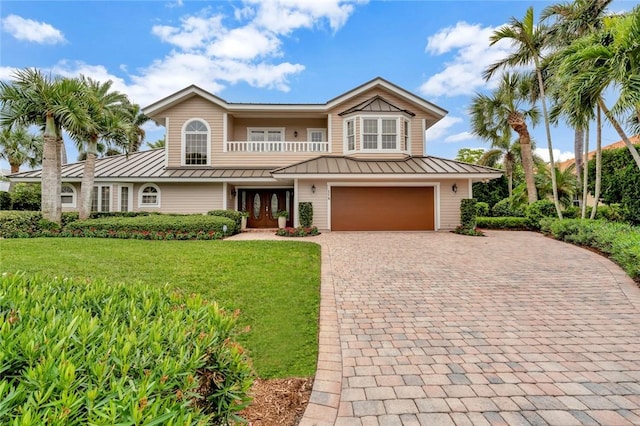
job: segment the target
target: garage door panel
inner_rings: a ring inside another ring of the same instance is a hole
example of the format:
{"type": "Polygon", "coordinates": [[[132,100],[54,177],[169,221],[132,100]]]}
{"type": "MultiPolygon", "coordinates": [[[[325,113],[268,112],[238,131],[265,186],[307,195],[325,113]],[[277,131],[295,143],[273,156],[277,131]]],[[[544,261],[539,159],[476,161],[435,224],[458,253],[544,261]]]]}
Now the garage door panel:
{"type": "Polygon", "coordinates": [[[331,230],[435,230],[434,211],[434,187],[333,187],[331,191],[331,230]]]}

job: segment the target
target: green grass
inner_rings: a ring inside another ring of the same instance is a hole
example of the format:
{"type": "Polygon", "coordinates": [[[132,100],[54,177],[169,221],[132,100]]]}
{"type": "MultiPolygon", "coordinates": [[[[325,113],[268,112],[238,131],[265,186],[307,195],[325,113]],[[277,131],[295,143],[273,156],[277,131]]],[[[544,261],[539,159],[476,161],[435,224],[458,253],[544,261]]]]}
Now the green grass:
{"type": "Polygon", "coordinates": [[[160,285],[165,283],[189,293],[199,293],[208,299],[215,300],[228,311],[240,310],[240,327],[250,326],[250,330],[237,337],[249,352],[258,375],[263,378],[312,376],[315,370],[317,355],[317,331],[319,304],[320,250],[317,244],[283,241],[150,241],[70,238],[39,238],[34,239],[5,239],[0,242],[0,271],[5,272],[21,271],[49,276],[81,277],[90,280],[103,278],[112,282],[141,282],[160,285]]]}

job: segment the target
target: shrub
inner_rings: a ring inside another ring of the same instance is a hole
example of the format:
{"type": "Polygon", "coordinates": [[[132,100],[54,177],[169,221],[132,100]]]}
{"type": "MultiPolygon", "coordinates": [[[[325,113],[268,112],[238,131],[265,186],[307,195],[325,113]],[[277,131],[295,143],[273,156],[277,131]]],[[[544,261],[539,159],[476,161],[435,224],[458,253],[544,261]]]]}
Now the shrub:
{"type": "Polygon", "coordinates": [[[298,208],[299,217],[300,225],[304,227],[311,227],[313,222],[313,206],[312,202],[300,202],[298,208]]]}
{"type": "Polygon", "coordinates": [[[0,279],[0,315],[3,319],[2,336],[2,375],[0,379],[0,395],[3,400],[0,424],[219,424],[237,420],[237,412],[249,403],[248,391],[252,382],[251,368],[241,347],[233,341],[236,318],[223,313],[221,309],[198,296],[182,297],[166,287],[98,281],[89,283],[67,279],[47,279],[4,274],[0,279]]]}
{"type": "Polygon", "coordinates": [[[30,184],[21,182],[14,185],[10,192],[11,200],[11,205],[13,210],[36,211],[41,210],[41,188],[40,184],[30,184]]]}
{"type": "MultiPolygon", "coordinates": [[[[574,206],[569,206],[564,209],[562,213],[564,218],[571,219],[580,218],[582,213],[581,208],[582,207],[574,206]]],[[[589,215],[592,208],[588,207],[587,208],[587,215],[589,215]]]]}
{"type": "Polygon", "coordinates": [[[0,211],[5,210],[11,210],[11,204],[12,204],[11,200],[11,196],[9,192],[5,191],[0,191],[0,211]]]}
{"type": "Polygon", "coordinates": [[[476,206],[477,200],[472,198],[470,199],[462,199],[461,202],[460,211],[461,227],[465,229],[474,229],[476,225],[476,216],[477,218],[476,206]]]}
{"type": "Polygon", "coordinates": [[[317,227],[314,226],[310,227],[306,227],[300,226],[295,228],[291,227],[280,228],[276,231],[276,235],[280,236],[289,237],[298,237],[315,236],[320,234],[317,227]]]}
{"type": "Polygon", "coordinates": [[[224,217],[234,220],[236,227],[236,233],[241,229],[241,223],[242,217],[247,214],[240,211],[232,210],[214,210],[208,212],[207,215],[217,216],[224,217]]]}
{"type": "MultiPolygon", "coordinates": [[[[595,219],[603,219],[611,221],[622,221],[623,217],[622,208],[620,204],[612,204],[608,205],[599,205],[596,211],[595,219]]],[[[589,209],[589,216],[591,211],[589,209]]]]}
{"type": "Polygon", "coordinates": [[[485,217],[489,216],[489,204],[485,202],[477,202],[476,205],[476,212],[477,216],[485,217]]]}
{"type": "Polygon", "coordinates": [[[526,218],[520,217],[477,217],[477,227],[485,229],[498,229],[521,230],[529,230],[528,221],[526,218]]]}
{"type": "Polygon", "coordinates": [[[63,212],[61,218],[61,223],[62,227],[64,227],[68,224],[75,221],[79,220],[79,213],[77,212],[63,212]]]}
{"type": "Polygon", "coordinates": [[[509,198],[505,198],[494,205],[491,212],[494,217],[524,217],[524,210],[518,207],[513,206],[512,200],[509,198]]]}
{"type": "Polygon", "coordinates": [[[529,227],[536,230],[540,229],[540,220],[545,217],[552,217],[557,215],[555,205],[552,201],[548,200],[539,200],[535,202],[526,206],[525,211],[525,218],[527,219],[529,227]]]}
{"type": "Polygon", "coordinates": [[[640,283],[640,228],[628,224],[611,222],[602,220],[576,219],[557,220],[543,222],[543,229],[557,239],[575,244],[594,248],[608,255],[613,261],[617,263],[636,281],[640,283]]]}
{"type": "Polygon", "coordinates": [[[42,216],[40,212],[30,211],[2,211],[0,214],[0,238],[26,238],[39,235],[41,230],[40,223],[42,216]]]}
{"type": "Polygon", "coordinates": [[[137,212],[129,211],[125,212],[115,211],[113,212],[91,212],[89,217],[93,219],[113,217],[127,217],[148,216],[151,214],[156,214],[158,213],[153,213],[141,211],[137,212]]]}

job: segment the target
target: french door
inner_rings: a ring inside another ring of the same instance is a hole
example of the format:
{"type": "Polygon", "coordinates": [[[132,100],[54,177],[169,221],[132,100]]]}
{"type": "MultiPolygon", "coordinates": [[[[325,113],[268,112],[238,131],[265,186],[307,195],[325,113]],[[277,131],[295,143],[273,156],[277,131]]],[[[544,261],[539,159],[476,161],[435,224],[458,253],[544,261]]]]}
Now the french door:
{"type": "Polygon", "coordinates": [[[243,189],[239,191],[239,210],[244,210],[248,212],[247,225],[250,228],[277,228],[278,222],[276,213],[279,211],[286,211],[290,214],[287,220],[287,226],[292,226],[293,220],[293,189],[277,189],[243,189]]]}

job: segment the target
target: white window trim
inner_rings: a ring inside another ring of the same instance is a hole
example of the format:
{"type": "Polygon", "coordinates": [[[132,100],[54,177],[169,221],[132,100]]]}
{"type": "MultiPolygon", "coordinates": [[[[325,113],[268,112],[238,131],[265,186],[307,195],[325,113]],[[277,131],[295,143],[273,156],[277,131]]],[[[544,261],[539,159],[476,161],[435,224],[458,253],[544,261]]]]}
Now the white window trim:
{"type": "Polygon", "coordinates": [[[409,154],[411,153],[411,120],[409,119],[404,118],[402,121],[403,128],[403,132],[405,137],[406,144],[405,142],[405,152],[409,154]],[[406,132],[405,133],[404,129],[405,122],[407,124],[406,128],[406,132]]]}
{"type": "Polygon", "coordinates": [[[353,153],[357,151],[358,143],[357,145],[356,117],[351,117],[344,120],[343,130],[344,136],[344,152],[353,153]],[[348,122],[352,122],[353,124],[354,149],[349,149],[348,136],[348,122]]]}
{"type": "Polygon", "coordinates": [[[312,133],[315,132],[319,132],[322,134],[322,138],[321,142],[327,142],[327,130],[324,128],[308,128],[307,131],[307,140],[308,142],[312,142],[312,133]]]}
{"type": "MultiPolygon", "coordinates": [[[[61,207],[66,208],[76,208],[77,206],[77,191],[74,185],[70,183],[62,183],[61,188],[64,187],[68,187],[72,189],[72,194],[66,193],[64,193],[64,195],[71,195],[73,200],[72,203],[62,203],[62,200],[61,203],[61,207]]],[[[63,194],[63,193],[61,191],[61,198],[63,194]]]]}
{"type": "MultiPolygon", "coordinates": [[[[280,143],[285,141],[285,128],[281,127],[250,127],[248,128],[247,129],[247,142],[269,142],[268,140],[258,141],[252,141],[251,138],[251,133],[255,131],[261,131],[267,133],[265,132],[274,131],[279,131],[281,135],[281,139],[280,143]]],[[[276,141],[272,141],[270,142],[274,142],[276,141]]]]}
{"type": "Polygon", "coordinates": [[[102,188],[109,188],[109,207],[107,212],[113,212],[113,184],[94,184],[94,188],[97,187],[98,189],[97,198],[96,200],[97,212],[103,212],[102,207],[102,198],[101,196],[102,188]]]}
{"type": "Polygon", "coordinates": [[[138,191],[138,208],[145,208],[152,207],[157,208],[161,207],[161,191],[159,187],[153,183],[146,183],[141,186],[138,191]],[[148,187],[152,187],[156,189],[157,193],[157,202],[154,204],[144,203],[142,202],[143,196],[143,191],[148,187]]]}
{"type": "Polygon", "coordinates": [[[133,184],[120,184],[118,189],[117,204],[117,211],[120,212],[122,211],[122,195],[121,188],[125,187],[129,188],[128,195],[128,201],[129,211],[133,211],[134,204],[133,201],[133,184]]]}
{"type": "Polygon", "coordinates": [[[360,152],[376,153],[403,152],[400,148],[401,143],[400,139],[401,133],[400,129],[401,117],[399,116],[371,115],[373,116],[359,116],[360,124],[360,152]],[[396,120],[396,148],[392,149],[382,149],[382,120],[396,120]],[[364,119],[377,119],[378,123],[377,136],[377,148],[372,149],[368,148],[364,148],[364,143],[363,139],[364,119]]]}
{"type": "MultiPolygon", "coordinates": [[[[211,129],[209,123],[204,119],[195,117],[186,121],[183,125],[181,131],[181,165],[186,167],[211,166],[211,144],[212,136],[211,129]],[[186,128],[192,121],[200,121],[206,125],[208,134],[207,141],[207,160],[206,164],[187,164],[185,156],[186,156],[186,128]]],[[[165,145],[168,143],[165,139],[165,145]]]]}

